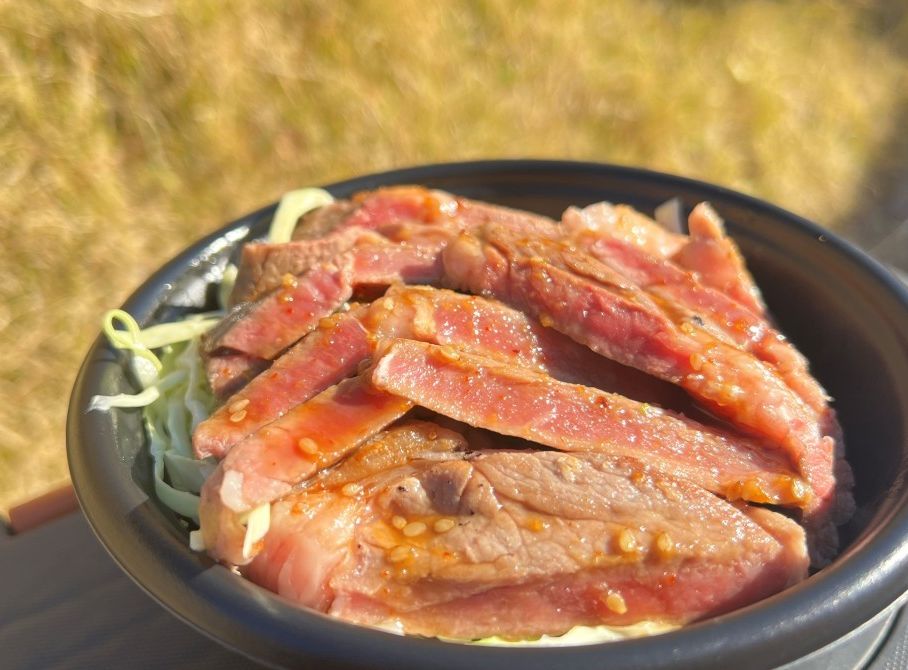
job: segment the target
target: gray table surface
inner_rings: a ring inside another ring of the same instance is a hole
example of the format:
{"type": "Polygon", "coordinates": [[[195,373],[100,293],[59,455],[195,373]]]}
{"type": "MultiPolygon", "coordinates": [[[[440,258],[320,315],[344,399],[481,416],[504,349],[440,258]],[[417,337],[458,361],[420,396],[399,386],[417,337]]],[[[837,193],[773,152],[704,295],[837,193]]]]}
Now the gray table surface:
{"type": "Polygon", "coordinates": [[[0,531],[0,668],[8,669],[131,668],[182,668],[226,670],[259,666],[217,644],[176,618],[159,605],[120,570],[91,531],[82,514],[77,511],[20,535],[7,536],[0,531]]]}

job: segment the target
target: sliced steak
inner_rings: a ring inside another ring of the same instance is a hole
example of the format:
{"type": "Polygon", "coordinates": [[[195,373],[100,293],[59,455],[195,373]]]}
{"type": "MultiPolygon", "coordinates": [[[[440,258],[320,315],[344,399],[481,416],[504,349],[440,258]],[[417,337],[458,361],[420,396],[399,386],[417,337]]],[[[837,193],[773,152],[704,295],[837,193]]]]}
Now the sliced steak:
{"type": "Polygon", "coordinates": [[[601,356],[557,331],[498,301],[429,287],[409,286],[391,287],[382,300],[376,302],[364,318],[365,326],[381,340],[404,338],[451,346],[465,352],[488,356],[534,370],[545,372],[559,380],[592,386],[642,401],[697,414],[698,410],[677,387],[601,356]]]}
{"type": "MultiPolygon", "coordinates": [[[[260,287],[269,287],[279,277],[282,284],[255,302],[240,306],[207,338],[207,356],[224,355],[224,361],[207,363],[222,388],[240,386],[229,378],[232,371],[247,375],[286,349],[354,295],[375,297],[394,282],[442,284],[499,299],[531,316],[513,320],[481,299],[394,289],[359,319],[365,326],[348,350],[326,333],[314,333],[300,343],[319,352],[320,367],[312,373],[311,393],[352,373],[379,340],[403,337],[451,346],[445,353],[476,353],[560,378],[615,390],[639,399],[691,411],[667,394],[665,400],[646,394],[680,387],[707,410],[762,440],[757,450],[774,463],[750,477],[737,462],[726,472],[713,453],[712,486],[728,496],[802,506],[817,566],[834,553],[838,536],[831,522],[845,520],[853,508],[850,470],[842,458],[841,433],[822,388],[808,373],[805,360],[770,326],[761,300],[733,242],[725,237],[721,220],[703,204],[691,213],[691,238],[670,233],[632,209],[603,204],[566,212],[561,227],[546,218],[415,187],[397,187],[358,194],[351,203],[331,205],[303,219],[299,236],[320,228],[329,238],[297,243],[299,251],[259,250],[260,287]],[[394,314],[379,307],[389,298],[396,306],[394,314]],[[625,365],[645,374],[627,375],[625,365]],[[807,492],[795,472],[808,482],[807,492]]],[[[254,431],[307,396],[285,394],[289,373],[280,388],[262,383],[258,397],[272,396],[250,422],[254,431]]],[[[226,421],[243,425],[250,413],[238,408],[244,397],[225,405],[226,421]]],[[[239,427],[213,449],[223,454],[247,427],[239,427]]],[[[694,469],[694,480],[708,474],[694,469]]],[[[302,358],[293,365],[303,371],[302,358]]]]}
{"type": "Polygon", "coordinates": [[[292,235],[292,240],[317,240],[323,238],[342,227],[344,223],[357,208],[357,204],[347,200],[339,200],[306,213],[299,219],[292,235]]]}
{"type": "Polygon", "coordinates": [[[411,340],[396,340],[377,360],[370,378],[376,387],[409,400],[438,413],[475,426],[526,439],[567,452],[600,452],[622,456],[633,456],[733,500],[741,498],[754,502],[801,506],[809,504],[810,492],[782,454],[739,436],[702,425],[686,417],[588,387],[563,383],[544,375],[501,362],[411,340]]]}
{"type": "Polygon", "coordinates": [[[747,269],[736,244],[725,234],[724,223],[715,211],[706,203],[700,203],[691,212],[688,222],[690,238],[672,257],[680,265],[697,274],[702,282],[725,293],[744,306],[757,314],[766,314],[766,307],[758,287],[747,269]]]}
{"type": "MultiPolygon", "coordinates": [[[[457,234],[459,227],[445,223],[429,225],[403,221],[383,225],[372,231],[358,227],[343,227],[320,239],[307,239],[283,243],[248,243],[244,246],[237,277],[231,297],[231,305],[256,299],[282,285],[288,275],[301,275],[318,264],[334,261],[346,252],[365,247],[383,247],[386,254],[411,254],[412,258],[408,264],[405,258],[395,263],[403,269],[391,275],[409,283],[437,281],[440,265],[433,254],[457,234]],[[431,253],[427,271],[425,261],[431,253]]],[[[365,283],[370,283],[369,275],[380,271],[389,261],[380,253],[372,261],[368,255],[357,254],[353,277],[365,283]]],[[[371,283],[387,283],[389,280],[371,280],[371,283]]]]}
{"type": "Polygon", "coordinates": [[[565,211],[562,220],[565,236],[659,299],[659,305],[670,311],[688,310],[695,319],[707,322],[713,335],[754,353],[761,360],[772,364],[788,385],[819,414],[826,425],[825,433],[839,440],[841,432],[829,407],[826,392],[808,372],[806,359],[767,321],[765,304],[734,242],[725,235],[723,222],[707,203],[700,203],[690,214],[691,237],[669,233],[653,220],[626,206],[597,203],[582,210],[572,207],[565,211]]]}
{"type": "Polygon", "coordinates": [[[355,212],[343,222],[345,226],[360,226],[366,228],[376,228],[386,224],[404,221],[431,223],[449,217],[456,207],[456,201],[453,196],[442,191],[427,189],[421,186],[394,186],[380,188],[376,190],[357,193],[352,199],[358,206],[355,212]]]}
{"type": "Polygon", "coordinates": [[[350,227],[358,227],[368,229],[379,229],[384,226],[402,223],[435,223],[448,219],[457,207],[457,201],[451,194],[418,186],[394,186],[356,193],[351,200],[340,200],[307,213],[299,221],[293,233],[293,240],[316,240],[350,227]]]}
{"type": "Polygon", "coordinates": [[[208,356],[205,360],[206,375],[209,386],[217,399],[224,399],[237,392],[258,374],[269,367],[270,361],[240,353],[228,353],[218,356],[208,356]]]}
{"type": "Polygon", "coordinates": [[[230,300],[231,306],[252,300],[280,287],[284,283],[286,274],[300,275],[317,265],[329,262],[350,249],[364,244],[375,245],[389,245],[388,240],[375,232],[354,227],[340,230],[318,239],[307,239],[282,243],[248,243],[243,246],[238,272],[230,300]]]}
{"type": "Polygon", "coordinates": [[[289,277],[281,287],[254,303],[244,303],[237,306],[205,337],[205,349],[208,356],[222,349],[270,360],[315,327],[321,319],[331,314],[352,296],[351,271],[348,263],[338,265],[328,264],[317,266],[301,277],[289,277]]]}
{"type": "Polygon", "coordinates": [[[222,458],[230,448],[248,435],[281,416],[287,411],[355,373],[358,365],[372,354],[373,342],[353,311],[349,314],[339,314],[322,320],[316,329],[276,360],[269,370],[254,379],[196,427],[192,437],[194,451],[197,458],[212,456],[222,458]]]}
{"type": "Polygon", "coordinates": [[[649,296],[621,274],[568,245],[536,237],[522,237],[500,227],[489,226],[480,232],[484,239],[462,234],[444,253],[446,278],[456,287],[499,298],[537,317],[543,324],[552,327],[605,356],[681,386],[713,412],[746,429],[770,440],[791,455],[797,464],[806,450],[820,439],[814,415],[773,371],[749,354],[713,338],[692,319],[676,323],[649,296]]]}
{"type": "MultiPolygon", "coordinates": [[[[830,473],[835,468],[838,498],[831,513],[838,523],[844,523],[853,509],[850,468],[844,460],[842,430],[829,403],[830,398],[809,371],[807,361],[767,319],[717,289],[699,282],[697,277],[668,260],[655,258],[618,240],[600,239],[587,246],[590,253],[656,297],[668,312],[686,308],[697,319],[712,326],[708,332],[754,355],[772,368],[785,383],[810,409],[823,441],[815,447],[813,455],[808,455],[802,465],[814,473],[811,478],[821,491],[830,484],[830,473]],[[827,454],[829,440],[834,442],[835,464],[827,454]]],[[[736,262],[743,263],[733,247],[728,253],[736,262]]],[[[702,217],[704,206],[697,207],[691,217],[702,217]]],[[[738,285],[747,286],[748,274],[738,285]]],[[[816,503],[824,504],[822,494],[816,503]]],[[[699,244],[695,236],[690,244],[699,244]]],[[[739,269],[746,274],[742,264],[739,269]]]]}
{"type": "Polygon", "coordinates": [[[385,225],[405,221],[431,224],[444,223],[453,223],[462,228],[493,222],[528,230],[552,225],[553,221],[546,217],[519,210],[468,199],[437,190],[432,190],[416,186],[388,187],[356,194],[353,199],[360,207],[343,224],[377,229],[385,225]]]}
{"type": "Polygon", "coordinates": [[[652,256],[619,240],[604,238],[591,243],[587,248],[588,252],[657,298],[663,309],[672,312],[682,308],[710,327],[709,332],[716,337],[752,353],[759,359],[771,365],[788,386],[819,414],[827,412],[829,398],[823,389],[809,373],[806,359],[761,315],[752,311],[723,292],[699,282],[697,277],[668,260],[652,256]]]}
{"type": "Polygon", "coordinates": [[[467,229],[491,223],[505,226],[511,229],[520,230],[542,234],[549,234],[557,227],[554,221],[548,217],[525,211],[468,199],[456,197],[456,207],[451,208],[451,218],[455,220],[461,228],[467,229]]]}
{"type": "Polygon", "coordinates": [[[550,452],[482,452],[465,460],[417,461],[363,480],[355,496],[324,490],[298,493],[275,505],[263,550],[243,572],[250,579],[290,599],[351,621],[372,625],[398,622],[406,633],[472,639],[496,635],[512,639],[564,632],[577,625],[625,625],[644,620],[683,623],[719,614],[763,598],[805,578],[807,566],[801,531],[796,524],[774,514],[769,529],[731,505],[690,484],[658,472],[637,461],[590,454],[571,456],[550,452]]]}
{"type": "MultiPolygon", "coordinates": [[[[714,338],[693,320],[674,321],[644,292],[620,274],[570,246],[535,237],[518,238],[502,228],[489,227],[480,232],[486,240],[464,233],[444,250],[446,279],[455,287],[501,298],[603,355],[681,386],[708,410],[764,440],[766,445],[785,451],[814,493],[805,508],[806,522],[812,528],[811,537],[835,537],[834,522],[851,507],[849,485],[845,480],[837,502],[835,471],[847,469],[837,464],[834,440],[823,434],[828,425],[768,366],[749,354],[714,338]],[[537,254],[543,245],[548,253],[547,260],[537,254]]],[[[814,564],[823,565],[835,552],[832,540],[815,543],[814,564]]]]}
{"type": "Polygon", "coordinates": [[[242,565],[249,557],[242,554],[244,530],[240,515],[289,493],[295,485],[345,457],[363,441],[403,415],[413,405],[409,401],[375,389],[368,380],[359,377],[343,381],[293,409],[245,439],[232,449],[205,483],[201,491],[200,520],[207,550],[214,559],[242,565]]]}
{"type": "MultiPolygon", "coordinates": [[[[363,443],[356,451],[332,468],[320,472],[309,483],[307,491],[327,490],[335,492],[348,484],[355,484],[366,478],[403,466],[418,458],[437,458],[446,459],[456,452],[467,452],[468,444],[464,436],[453,430],[445,428],[434,422],[422,421],[407,421],[377,434],[363,443]]],[[[357,489],[353,486],[348,492],[357,489]]]]}
{"type": "Polygon", "coordinates": [[[395,187],[357,194],[353,200],[332,203],[304,217],[299,224],[299,238],[289,243],[249,243],[244,247],[237,278],[231,298],[232,305],[252,300],[280,286],[285,274],[300,275],[317,264],[335,260],[341,254],[359,246],[384,246],[389,242],[429,247],[443,245],[464,228],[494,222],[521,229],[552,232],[555,223],[546,218],[520,211],[455,197],[440,191],[431,191],[418,187],[395,187]],[[312,236],[319,230],[323,235],[312,236]]]}
{"type": "Polygon", "coordinates": [[[562,223],[566,235],[582,244],[594,241],[604,235],[612,239],[617,239],[641,249],[651,255],[664,258],[672,257],[687,241],[686,237],[669,231],[647,216],[626,205],[613,205],[607,202],[600,202],[581,209],[574,207],[568,208],[562,216],[562,223]]]}
{"type": "Polygon", "coordinates": [[[230,398],[208,419],[198,426],[192,438],[196,455],[222,457],[235,443],[296,405],[355,372],[360,362],[371,356],[376,342],[397,338],[406,338],[450,346],[548,373],[558,379],[595,386],[639,400],[695,414],[699,411],[677,387],[611,361],[553,330],[498,302],[429,287],[392,286],[384,296],[368,307],[356,307],[348,313],[323,319],[318,327],[276,360],[272,367],[230,398]]]}
{"type": "Polygon", "coordinates": [[[667,231],[655,221],[625,205],[612,205],[603,201],[581,209],[574,207],[568,208],[563,215],[562,222],[568,234],[582,244],[594,241],[603,234],[635,246],[651,255],[673,260],[681,266],[696,274],[700,281],[724,293],[744,307],[759,315],[766,315],[766,308],[756,284],[747,270],[737,246],[725,233],[723,221],[707,203],[701,203],[692,210],[688,220],[689,237],[667,231]]]}
{"type": "MultiPolygon", "coordinates": [[[[325,588],[325,578],[346,552],[349,535],[358,520],[354,514],[357,506],[348,504],[357,499],[360,481],[388,471],[393,478],[399,468],[420,454],[434,454],[441,456],[465,449],[465,441],[456,433],[427,422],[409,422],[379,433],[367,441],[349,457],[310,481],[305,496],[295,495],[289,509],[296,522],[303,515],[311,519],[318,512],[325,523],[337,525],[332,529],[325,526],[311,543],[302,535],[286,535],[284,550],[289,552],[284,561],[256,561],[256,569],[262,576],[263,581],[283,585],[309,602],[318,603],[316,607],[323,609],[330,604],[330,597],[325,588]]],[[[272,526],[279,528],[271,537],[291,531],[284,515],[288,508],[282,503],[277,503],[273,508],[272,526]]]]}
{"type": "Polygon", "coordinates": [[[360,286],[386,286],[394,282],[433,284],[440,281],[443,267],[440,252],[459,229],[494,221],[506,226],[545,230],[550,235],[554,225],[551,220],[524,212],[454,197],[441,191],[430,191],[421,187],[391,187],[356,195],[352,207],[333,203],[303,219],[301,239],[287,244],[247,244],[231,300],[236,307],[206,339],[206,356],[227,351],[269,360],[308,332],[318,319],[331,313],[360,286]],[[309,234],[316,230],[327,233],[323,238],[311,239],[309,234]]]}
{"type": "Polygon", "coordinates": [[[407,243],[391,246],[376,246],[359,248],[350,253],[352,272],[352,279],[355,285],[369,285],[388,286],[395,283],[405,283],[428,284],[440,282],[443,271],[441,252],[448,241],[439,242],[407,243]]]}
{"type": "Polygon", "coordinates": [[[206,337],[206,355],[217,355],[221,349],[266,359],[272,359],[313,329],[319,320],[331,314],[352,297],[354,287],[366,285],[386,286],[394,282],[410,281],[422,283],[439,280],[442,272],[441,245],[366,246],[352,250],[335,259],[333,263],[318,265],[301,276],[284,275],[281,286],[255,302],[239,304],[206,337]]]}

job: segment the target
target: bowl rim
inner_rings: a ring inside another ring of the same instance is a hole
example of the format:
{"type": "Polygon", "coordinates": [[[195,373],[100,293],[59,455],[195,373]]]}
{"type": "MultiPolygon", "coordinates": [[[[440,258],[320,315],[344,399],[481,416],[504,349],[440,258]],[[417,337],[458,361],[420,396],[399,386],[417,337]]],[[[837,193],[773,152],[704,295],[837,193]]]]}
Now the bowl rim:
{"type": "MultiPolygon", "coordinates": [[[[81,366],[71,397],[67,419],[67,450],[73,484],[88,523],[112,557],[136,583],[178,617],[216,641],[258,661],[280,665],[308,658],[343,666],[371,666],[379,659],[390,666],[417,667],[429,657],[441,667],[511,663],[530,669],[561,665],[580,668],[600,667],[607,658],[616,667],[727,667],[732,661],[741,667],[780,665],[832,643],[896,602],[908,587],[908,490],[878,521],[879,531],[852,544],[832,565],[789,590],[745,608],[657,636],[599,644],[551,648],[502,648],[459,644],[397,635],[354,625],[298,607],[232,574],[229,570],[191,553],[174,529],[160,528],[164,515],[131,477],[122,477],[124,465],[115,451],[94,448],[95,443],[116,439],[110,419],[98,413],[86,414],[84,408],[104,375],[119,364],[102,335],[98,336],[81,366]],[[804,634],[807,621],[813,622],[810,634],[804,634]]],[[[430,183],[436,177],[466,177],[480,181],[484,175],[510,170],[542,174],[571,172],[621,180],[654,182],[700,193],[712,201],[732,201],[751,212],[788,223],[802,233],[820,239],[862,271],[906,310],[897,317],[908,323],[908,289],[877,261],[830,231],[770,203],[706,182],[645,169],[590,162],[536,159],[511,159],[439,163],[380,172],[332,183],[324,188],[339,195],[392,183],[430,183]]],[[[168,288],[191,267],[244,235],[252,224],[274,211],[275,203],[233,221],[195,242],[155,272],[122,306],[142,323],[164,302],[168,288]]]]}

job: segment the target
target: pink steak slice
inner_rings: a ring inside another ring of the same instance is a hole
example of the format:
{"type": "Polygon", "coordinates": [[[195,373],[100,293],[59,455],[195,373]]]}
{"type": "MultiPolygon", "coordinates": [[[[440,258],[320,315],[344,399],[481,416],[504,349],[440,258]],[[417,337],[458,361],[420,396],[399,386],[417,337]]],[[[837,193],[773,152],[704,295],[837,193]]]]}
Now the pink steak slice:
{"type": "Polygon", "coordinates": [[[562,633],[577,625],[626,625],[645,620],[679,624],[719,614],[764,598],[805,578],[807,566],[803,532],[794,522],[766,510],[753,516],[691,484],[659,472],[634,459],[586,453],[495,451],[444,460],[421,459],[360,479],[355,495],[340,489],[315,489],[294,494],[273,506],[271,529],[257,558],[242,570],[250,579],[290,599],[350,621],[373,625],[398,622],[407,633],[470,639],[498,635],[511,639],[562,633]]]}

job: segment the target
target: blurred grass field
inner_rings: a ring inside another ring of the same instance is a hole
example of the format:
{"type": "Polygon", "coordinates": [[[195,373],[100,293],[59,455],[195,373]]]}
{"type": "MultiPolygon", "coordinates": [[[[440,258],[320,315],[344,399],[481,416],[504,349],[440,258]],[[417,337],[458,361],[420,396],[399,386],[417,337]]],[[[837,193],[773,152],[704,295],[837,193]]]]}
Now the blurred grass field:
{"type": "Polygon", "coordinates": [[[871,176],[892,163],[907,163],[904,127],[908,81],[908,26],[904,12],[884,2],[697,2],[639,1],[558,3],[479,0],[467,3],[214,1],[26,1],[0,0],[0,346],[0,511],[66,478],[63,428],[68,392],[105,309],[118,305],[150,272],[192,240],[290,189],[397,166],[482,157],[563,157],[631,164],[702,178],[764,197],[831,227],[846,226],[875,194],[871,176]]]}

